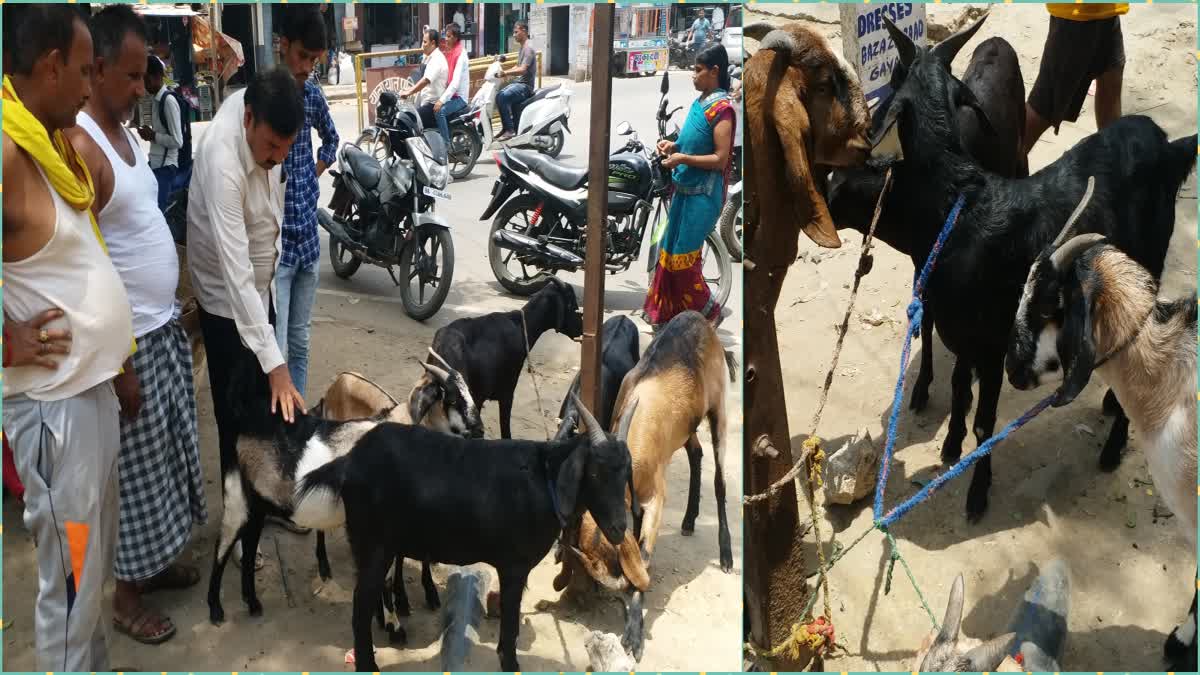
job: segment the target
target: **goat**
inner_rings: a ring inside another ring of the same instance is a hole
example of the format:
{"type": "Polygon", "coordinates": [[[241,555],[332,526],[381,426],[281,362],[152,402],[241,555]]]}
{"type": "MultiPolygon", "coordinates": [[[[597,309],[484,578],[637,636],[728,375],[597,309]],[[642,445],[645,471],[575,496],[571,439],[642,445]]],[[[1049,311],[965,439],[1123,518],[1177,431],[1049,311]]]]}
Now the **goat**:
{"type": "MultiPolygon", "coordinates": [[[[899,154],[890,158],[894,186],[885,197],[884,208],[894,220],[913,224],[911,257],[922,267],[957,196],[966,199],[954,230],[940,252],[924,293],[938,334],[956,358],[952,379],[952,404],[948,433],[941,450],[942,461],[953,464],[961,455],[974,371],[980,378],[980,396],[973,427],[978,443],[992,436],[1003,375],[1003,361],[1024,278],[1039,251],[1054,237],[1086,186],[1091,171],[1102,195],[1084,229],[1105,233],[1157,277],[1161,275],[1167,247],[1174,228],[1174,203],[1180,187],[1195,165],[1196,135],[1172,142],[1150,118],[1130,115],[1079,142],[1053,163],[1026,179],[1010,179],[987,172],[966,154],[959,141],[955,112],[960,105],[974,108],[985,128],[993,128],[974,93],[948,72],[941,60],[927,49],[916,47],[887,17],[883,17],[907,74],[888,110],[876,147],[883,154],[894,148],[899,154]]],[[[991,455],[986,455],[977,464],[967,496],[967,519],[977,521],[986,510],[991,476],[991,455]]]]}
{"type": "MultiPolygon", "coordinates": [[[[610,428],[613,409],[621,383],[640,358],[640,337],[636,325],[626,316],[616,315],[606,320],[602,327],[602,346],[600,380],[601,390],[596,416],[604,429],[610,428]]],[[[575,429],[578,413],[573,404],[571,394],[578,396],[580,392],[582,373],[577,373],[560,407],[559,416],[560,421],[559,436],[564,436],[575,429]],[[570,419],[570,423],[560,422],[570,419]]]]}
{"type": "Polygon", "coordinates": [[[1070,581],[1068,569],[1064,561],[1056,559],[1045,567],[1026,592],[1021,603],[1014,612],[1008,632],[985,642],[959,637],[964,599],[964,577],[959,573],[952,587],[941,629],[930,633],[924,641],[914,660],[917,665],[913,672],[1023,672],[1028,671],[1057,672],[1066,641],[1070,598],[1070,581]],[[1018,664],[1013,655],[1021,656],[1018,664]]]}
{"type": "MultiPolygon", "coordinates": [[[[582,336],[582,319],[574,292],[570,285],[556,277],[551,277],[546,285],[531,297],[521,310],[493,313],[478,317],[460,318],[439,329],[434,335],[432,349],[443,357],[438,359],[444,367],[463,374],[472,400],[477,402],[481,411],[485,402],[490,400],[499,402],[499,415],[502,439],[511,438],[510,419],[515,390],[529,350],[544,332],[554,330],[573,339],[582,336]]],[[[434,363],[432,353],[428,363],[434,363]]]]}
{"type": "MultiPolygon", "coordinates": [[[[383,421],[409,423],[413,418],[439,433],[472,438],[481,431],[478,412],[460,393],[462,375],[423,363],[426,373],[411,392],[409,406],[399,405],[385,394],[388,405],[380,405],[371,417],[348,420],[325,420],[314,414],[331,408],[342,413],[352,407],[344,401],[345,382],[332,388],[333,402],[321,402],[308,414],[299,414],[291,425],[284,423],[280,417],[269,413],[269,387],[265,376],[249,361],[231,375],[229,386],[239,433],[236,462],[229,462],[234,468],[222,477],[224,501],[221,532],[214,548],[214,559],[208,594],[210,620],[216,625],[224,621],[224,611],[219,598],[223,571],[234,543],[242,540],[245,559],[253,560],[266,516],[272,515],[290,519],[303,526],[310,526],[297,511],[291,494],[296,481],[312,468],[347,452],[358,438],[383,421]],[[440,389],[436,406],[426,389],[440,389]]],[[[253,564],[243,564],[242,569],[242,594],[252,617],[262,614],[262,606],[255,592],[253,564]]],[[[330,577],[322,526],[318,526],[317,564],[323,578],[330,577]]],[[[397,594],[405,598],[401,570],[402,558],[397,558],[397,594]]],[[[425,590],[433,586],[431,576],[425,590]]]]}
{"type": "Polygon", "coordinates": [[[746,62],[743,83],[746,124],[745,145],[748,210],[744,235],[746,252],[758,251],[754,264],[774,268],[790,266],[798,254],[798,229],[820,246],[837,249],[841,244],[818,185],[824,181],[818,166],[855,166],[866,161],[870,146],[868,142],[869,115],[857,74],[820,33],[795,23],[779,29],[764,22],[745,27],[743,35],[761,41],[760,49],[746,62]],[[797,195],[795,199],[778,199],[787,194],[797,195]],[[756,237],[764,242],[755,246],[756,237]]]}
{"type": "Polygon", "coordinates": [[[364,435],[350,452],[312,471],[297,485],[297,508],[325,512],[324,520],[336,521],[343,513],[357,572],[352,621],[356,667],[361,671],[377,671],[371,632],[371,611],[378,601],[391,557],[400,553],[457,565],[487,563],[498,571],[500,587],[501,623],[498,650],[502,671],[521,671],[516,656],[521,600],[530,571],[545,557],[564,523],[586,510],[595,517],[606,539],[619,543],[627,535],[625,491],[632,488],[631,459],[625,440],[636,407],[631,406],[621,420],[617,437],[608,436],[579,400],[575,401],[589,434],[561,441],[465,440],[406,425],[382,423],[364,435]]]}
{"type": "MultiPolygon", "coordinates": [[[[1063,378],[1053,406],[1066,405],[1081,393],[1095,371],[1104,378],[1145,439],[1145,450],[1151,477],[1184,532],[1191,552],[1196,549],[1197,497],[1193,490],[1197,473],[1196,384],[1197,302],[1194,290],[1190,298],[1173,301],[1157,299],[1158,283],[1151,271],[1095,233],[1077,234],[1071,220],[1031,266],[1015,320],[1006,365],[1009,381],[1016,389],[1033,389],[1049,374],[1063,378]]],[[[1185,622],[1173,629],[1164,646],[1164,656],[1173,664],[1169,670],[1196,671],[1196,594],[1185,622]]]]}
{"type": "MultiPolygon", "coordinates": [[[[598,584],[621,595],[626,617],[622,645],[639,661],[644,647],[642,612],[643,595],[649,584],[647,566],[654,549],[666,499],[666,469],[677,448],[686,447],[690,468],[689,495],[680,533],[686,536],[693,534],[699,507],[702,449],[696,434],[702,420],[708,419],[715,461],[714,487],[718,519],[718,550],[721,569],[729,573],[733,566],[731,540],[725,508],[725,481],[723,470],[726,422],[725,408],[726,378],[734,382],[736,364],[731,354],[725,352],[713,327],[698,312],[688,311],[675,316],[654,338],[643,357],[624,379],[614,409],[625,417],[636,401],[638,412],[629,426],[627,441],[633,460],[633,497],[643,513],[637,532],[619,543],[601,540],[599,525],[585,513],[569,547],[591,578],[598,584]]],[[[553,586],[560,590],[572,582],[571,567],[565,563],[553,586]]]]}
{"type": "MultiPolygon", "coordinates": [[[[477,409],[465,402],[470,400],[461,373],[422,363],[425,370],[410,392],[407,418],[399,410],[391,421],[410,423],[413,418],[421,419],[424,427],[454,434],[454,429],[465,429],[470,437],[482,437],[483,429],[477,409]],[[444,405],[434,405],[440,400],[444,405]]],[[[396,406],[398,402],[380,387],[358,373],[347,372],[339,374],[310,414],[341,421],[373,417],[396,406]]],[[[398,639],[400,624],[398,616],[410,616],[411,610],[403,580],[403,557],[397,557],[389,576],[391,593],[385,593],[379,616],[380,623],[394,640],[398,639]]],[[[437,589],[433,582],[430,561],[423,561],[421,579],[428,609],[437,609],[440,605],[437,589]]],[[[326,551],[324,533],[318,530],[316,553],[320,577],[327,581],[332,575],[326,551]]]]}

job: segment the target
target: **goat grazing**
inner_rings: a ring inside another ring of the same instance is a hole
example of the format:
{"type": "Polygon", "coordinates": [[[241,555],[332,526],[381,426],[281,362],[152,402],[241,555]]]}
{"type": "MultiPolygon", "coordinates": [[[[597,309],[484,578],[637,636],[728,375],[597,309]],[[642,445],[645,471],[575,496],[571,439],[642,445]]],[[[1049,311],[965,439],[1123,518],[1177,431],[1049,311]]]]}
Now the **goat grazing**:
{"type": "MultiPolygon", "coordinates": [[[[1195,293],[1185,299],[1170,301],[1157,299],[1158,282],[1151,272],[1096,233],[1078,234],[1070,220],[1054,242],[1041,253],[1030,269],[1014,324],[1006,365],[1010,384],[1019,389],[1032,389],[1049,374],[1063,378],[1053,406],[1066,405],[1079,395],[1095,372],[1099,373],[1142,434],[1147,461],[1153,481],[1184,532],[1190,553],[1196,552],[1197,498],[1194,488],[1197,474],[1196,384],[1197,302],[1195,293]]],[[[1196,671],[1196,594],[1185,622],[1172,630],[1163,649],[1173,671],[1196,671]]]]}
{"type": "MultiPolygon", "coordinates": [[[[642,358],[623,380],[614,411],[625,419],[635,404],[638,412],[629,425],[627,441],[633,460],[633,498],[644,514],[636,533],[619,542],[600,538],[601,527],[586,513],[580,521],[578,535],[569,546],[590,577],[602,586],[621,595],[627,618],[621,644],[639,661],[643,651],[642,601],[649,584],[647,566],[654,549],[666,499],[666,469],[677,448],[686,447],[690,468],[689,495],[680,533],[692,535],[699,509],[702,449],[696,434],[702,420],[708,419],[715,461],[714,486],[718,520],[718,550],[721,569],[729,573],[733,566],[731,540],[725,508],[725,480],[723,472],[726,422],[725,407],[726,379],[734,380],[736,365],[731,354],[725,352],[713,327],[698,312],[688,311],[675,316],[653,339],[642,358]]],[[[569,565],[565,564],[553,585],[558,590],[572,583],[569,565]]]]}
{"type": "MultiPolygon", "coordinates": [[[[340,520],[312,524],[307,514],[298,512],[293,497],[294,484],[308,471],[346,452],[369,430],[384,421],[409,423],[414,418],[438,433],[462,437],[477,437],[481,432],[478,411],[460,393],[461,375],[423,363],[428,379],[421,377],[410,396],[410,406],[398,405],[380,389],[381,397],[361,388],[361,376],[347,375],[336,380],[329,395],[308,414],[299,414],[291,425],[269,412],[269,388],[266,378],[251,361],[232,373],[229,385],[239,432],[236,461],[228,462],[234,468],[223,476],[223,511],[221,532],[216,544],[208,594],[211,621],[217,625],[225,619],[219,595],[223,571],[235,542],[242,541],[245,559],[253,560],[267,515],[279,516],[318,530],[317,554],[319,571],[326,580],[331,575],[322,531],[341,524],[340,520]],[[352,411],[366,412],[362,408],[377,408],[376,413],[366,418],[342,421],[321,419],[312,412],[352,411]],[[346,392],[352,387],[365,396],[358,404],[348,403],[346,392]],[[428,386],[441,390],[433,405],[434,397],[424,394],[428,386]],[[374,405],[362,402],[374,398],[374,405]]],[[[255,592],[253,564],[242,565],[242,595],[253,617],[262,613],[262,606],[255,592]]],[[[397,557],[397,587],[406,604],[402,580],[402,557],[397,557]]],[[[433,581],[428,577],[427,594],[433,581]]]]}
{"type": "MultiPolygon", "coordinates": [[[[510,419],[515,390],[528,352],[545,331],[554,330],[573,339],[582,336],[582,319],[574,291],[569,284],[553,276],[546,285],[531,297],[521,310],[458,319],[439,329],[434,335],[432,350],[444,357],[437,359],[447,368],[463,374],[471,397],[481,409],[486,401],[498,401],[501,438],[511,438],[510,419]]],[[[429,363],[434,363],[432,354],[429,363]]]]}
{"type": "MultiPolygon", "coordinates": [[[[1025,276],[1039,251],[1052,240],[1094,174],[1100,195],[1083,229],[1110,235],[1113,242],[1159,277],[1173,228],[1176,193],[1195,165],[1196,135],[1172,142],[1148,116],[1128,116],[1077,143],[1059,159],[1026,179],[1008,179],[983,170],[962,148],[955,114],[960,105],[975,109],[986,129],[992,126],[973,92],[948,72],[941,59],[913,42],[884,17],[907,73],[883,120],[876,150],[896,149],[899,154],[890,158],[894,185],[885,198],[884,209],[894,221],[913,224],[911,256],[918,267],[923,266],[954,203],[960,195],[965,199],[957,224],[940,252],[924,293],[939,336],[956,358],[952,379],[952,401],[949,429],[940,454],[946,464],[959,460],[967,430],[965,419],[971,403],[972,373],[979,374],[980,396],[973,427],[979,444],[992,435],[1004,372],[1004,355],[1025,276]]],[[[991,455],[978,462],[967,495],[967,518],[976,522],[986,510],[991,479],[991,455]]]]}
{"type": "Polygon", "coordinates": [[[771,242],[760,249],[772,259],[752,261],[769,268],[789,266],[797,257],[799,229],[821,247],[838,248],[841,244],[822,195],[823,174],[817,167],[854,166],[866,161],[870,147],[868,141],[869,113],[856,72],[818,32],[795,23],[779,28],[763,22],[745,27],[743,35],[761,41],[760,49],[746,63],[743,81],[746,128],[745,140],[748,216],[744,235],[746,252],[756,249],[751,245],[757,236],[771,242]],[[794,199],[777,198],[790,193],[794,199]]]}
{"type": "Polygon", "coordinates": [[[1057,672],[1066,640],[1070,598],[1070,581],[1068,569],[1064,561],[1057,559],[1045,566],[1025,594],[1022,603],[1015,609],[1008,633],[984,642],[959,637],[964,601],[964,583],[962,575],[958,575],[952,587],[941,629],[930,633],[916,655],[914,672],[1023,672],[1030,671],[1057,672]],[[1020,654],[1020,663],[1011,657],[1020,654]]]}
{"type": "Polygon", "coordinates": [[[361,671],[376,671],[370,617],[383,589],[385,574],[393,556],[400,554],[457,565],[487,563],[498,571],[500,586],[501,624],[498,651],[502,671],[521,671],[516,656],[521,600],[530,571],[545,557],[566,522],[586,510],[595,517],[605,538],[615,543],[625,539],[627,524],[625,492],[632,487],[631,459],[624,439],[635,410],[631,406],[622,419],[617,437],[608,436],[579,400],[575,401],[589,434],[562,441],[467,440],[401,424],[382,424],[363,435],[350,452],[312,471],[297,484],[296,501],[299,510],[322,511],[329,522],[344,518],[357,572],[352,621],[356,667],[361,671]]]}

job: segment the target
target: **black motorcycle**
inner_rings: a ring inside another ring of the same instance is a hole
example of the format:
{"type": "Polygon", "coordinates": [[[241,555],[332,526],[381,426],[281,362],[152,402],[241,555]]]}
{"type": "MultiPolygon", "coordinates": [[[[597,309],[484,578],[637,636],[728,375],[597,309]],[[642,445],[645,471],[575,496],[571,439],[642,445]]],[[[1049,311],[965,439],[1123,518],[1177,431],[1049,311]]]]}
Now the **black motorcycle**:
{"type": "MultiPolygon", "coordinates": [[[[588,168],[567,166],[534,151],[502,150],[496,158],[501,172],[492,189],[491,200],[480,219],[485,220],[495,215],[489,239],[489,260],[495,277],[509,291],[523,296],[536,292],[558,271],[577,272],[585,263],[588,186],[588,168]],[[520,268],[515,274],[509,265],[515,261],[520,268]]],[[[618,125],[618,135],[629,137],[625,144],[610,156],[608,171],[608,220],[605,247],[605,269],[611,274],[626,271],[639,258],[647,227],[652,221],[665,226],[672,188],[671,173],[662,167],[662,157],[652,148],[645,148],[627,121],[618,125]]],[[[716,260],[717,276],[707,279],[718,302],[724,305],[732,286],[731,260],[716,228],[707,238],[703,258],[716,260]]],[[[667,122],[681,107],[667,112],[668,73],[664,72],[660,91],[662,95],[656,116],[660,138],[675,140],[679,128],[667,129],[667,122]]],[[[655,247],[651,247],[649,269],[652,274],[657,256],[655,247]]]]}
{"type": "Polygon", "coordinates": [[[445,189],[448,182],[447,151],[443,139],[436,129],[424,129],[415,107],[398,99],[394,92],[382,92],[376,112],[376,125],[365,130],[362,137],[387,145],[388,151],[382,161],[354,144],[345,144],[338,150],[339,171],[334,171],[334,193],[327,209],[318,209],[318,221],[329,233],[329,252],[335,274],[348,280],[364,261],[385,268],[400,290],[404,309],[411,318],[422,321],[436,313],[446,299],[453,276],[454,250],[448,223],[435,213],[436,201],[451,199],[445,189]]]}

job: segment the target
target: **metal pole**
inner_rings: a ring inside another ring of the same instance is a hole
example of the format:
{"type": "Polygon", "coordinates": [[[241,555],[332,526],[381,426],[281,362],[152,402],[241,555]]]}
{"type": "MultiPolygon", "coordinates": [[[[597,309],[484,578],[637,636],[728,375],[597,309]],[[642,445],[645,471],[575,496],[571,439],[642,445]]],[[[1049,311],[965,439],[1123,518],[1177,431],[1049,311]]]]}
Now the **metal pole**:
{"type": "Polygon", "coordinates": [[[582,400],[589,410],[597,412],[600,395],[601,318],[604,295],[604,277],[605,239],[607,216],[607,180],[611,111],[612,83],[610,67],[614,9],[614,4],[595,5],[596,20],[592,52],[592,88],[589,149],[589,194],[584,293],[584,304],[581,366],[582,374],[582,400]]]}

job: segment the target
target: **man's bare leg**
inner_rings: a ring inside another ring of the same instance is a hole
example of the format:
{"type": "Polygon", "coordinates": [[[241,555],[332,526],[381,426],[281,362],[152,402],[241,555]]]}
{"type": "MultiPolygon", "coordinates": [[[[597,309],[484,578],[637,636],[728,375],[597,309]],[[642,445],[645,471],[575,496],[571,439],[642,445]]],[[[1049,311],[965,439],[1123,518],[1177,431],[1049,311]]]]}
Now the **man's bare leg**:
{"type": "Polygon", "coordinates": [[[1096,79],[1095,100],[1095,118],[1098,129],[1103,129],[1117,120],[1121,115],[1121,95],[1123,68],[1119,67],[1109,70],[1096,79]]]}
{"type": "Polygon", "coordinates": [[[1027,156],[1042,134],[1050,127],[1050,123],[1039,115],[1032,106],[1026,103],[1026,120],[1025,129],[1023,137],[1025,155],[1027,156]]]}

